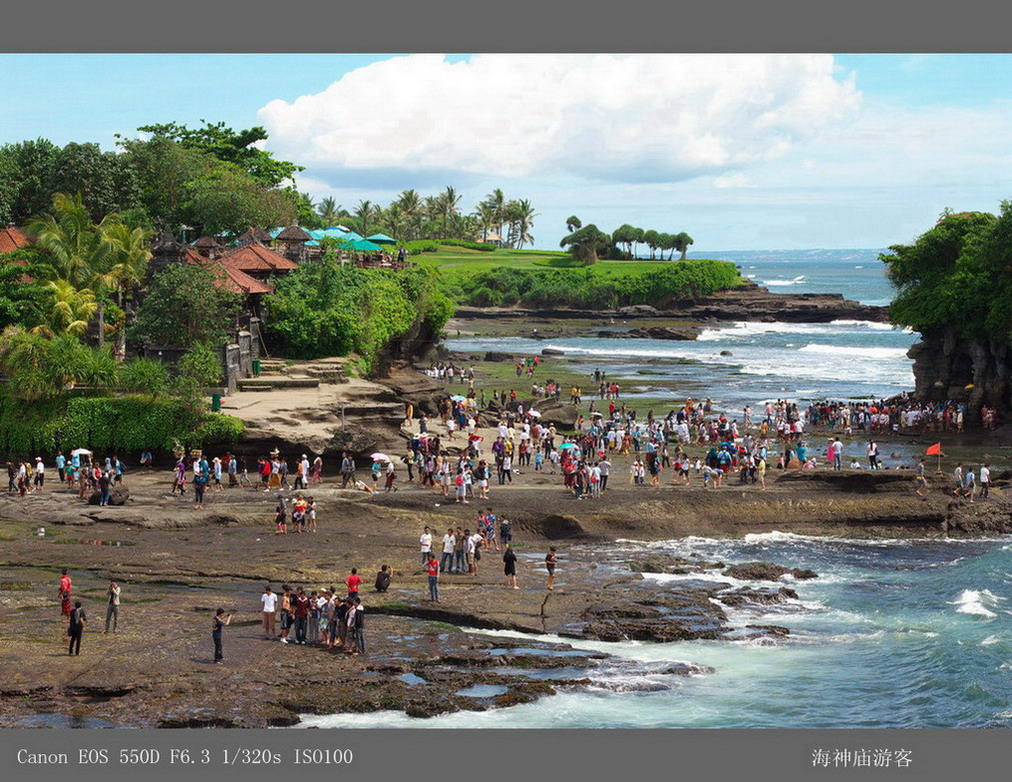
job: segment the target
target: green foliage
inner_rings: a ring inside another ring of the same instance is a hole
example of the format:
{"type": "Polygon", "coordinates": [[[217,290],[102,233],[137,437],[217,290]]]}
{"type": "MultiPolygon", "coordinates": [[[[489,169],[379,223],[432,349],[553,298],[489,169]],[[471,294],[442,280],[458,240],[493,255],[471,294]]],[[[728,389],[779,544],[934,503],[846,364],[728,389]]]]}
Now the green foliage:
{"type": "Polygon", "coordinates": [[[134,338],[145,339],[155,344],[170,346],[192,345],[201,342],[220,344],[226,340],[229,326],[242,306],[242,299],[238,294],[219,288],[215,283],[218,279],[211,270],[196,265],[169,265],[153,278],[147,295],[139,308],[132,332],[134,338]]]}
{"type": "Polygon", "coordinates": [[[478,251],[493,251],[497,248],[491,243],[452,239],[444,239],[439,241],[437,245],[466,248],[478,251]]]}
{"type": "Polygon", "coordinates": [[[288,225],[294,222],[299,211],[293,191],[264,188],[263,183],[236,167],[219,163],[185,184],[185,216],[207,234],[238,234],[255,225],[262,226],[288,225]]]}
{"type": "Polygon", "coordinates": [[[223,372],[220,356],[206,343],[199,343],[186,352],[178,362],[178,372],[181,377],[192,381],[200,387],[207,387],[216,385],[221,383],[223,372]]]}
{"type": "Polygon", "coordinates": [[[439,289],[435,272],[417,267],[398,272],[343,266],[330,255],[318,263],[308,264],[278,281],[276,291],[266,300],[272,316],[266,323],[268,336],[290,357],[309,358],[360,353],[366,370],[389,343],[422,323],[436,331],[440,330],[452,313],[454,303],[439,289]]]}
{"type": "Polygon", "coordinates": [[[18,326],[30,329],[40,324],[44,319],[50,295],[42,284],[36,281],[25,281],[24,276],[31,266],[21,266],[16,262],[26,255],[35,255],[22,250],[0,256],[0,331],[9,326],[18,326]]]}
{"type": "Polygon", "coordinates": [[[305,169],[292,163],[275,159],[272,154],[256,146],[257,142],[264,141],[269,137],[265,129],[259,126],[239,131],[226,127],[224,122],[212,123],[202,119],[203,127],[192,129],[175,122],[142,126],[139,131],[152,134],[154,139],[171,141],[186,149],[190,149],[205,153],[220,161],[231,164],[268,187],[274,187],[293,178],[294,174],[305,169]]]}
{"type": "Polygon", "coordinates": [[[136,357],[125,362],[122,366],[120,372],[120,384],[125,390],[135,393],[143,393],[152,396],[158,396],[166,392],[169,386],[169,377],[168,370],[162,361],[136,357]]]}
{"type": "Polygon", "coordinates": [[[890,309],[891,321],[922,332],[951,326],[960,335],[969,339],[1007,340],[1012,338],[1012,279],[1009,274],[1009,260],[1012,255],[1012,202],[1004,201],[999,216],[983,212],[943,213],[936,225],[917,238],[912,245],[895,245],[880,259],[887,264],[887,275],[898,291],[890,309]]]}
{"type": "Polygon", "coordinates": [[[58,448],[65,450],[84,446],[102,454],[137,452],[150,448],[169,452],[177,441],[189,448],[210,445],[233,445],[243,433],[244,425],[239,419],[215,413],[204,413],[196,418],[192,417],[177,400],[135,396],[115,397],[101,396],[51,400],[25,410],[19,400],[6,389],[0,389],[0,454],[7,456],[50,455],[58,448]]]}
{"type": "Polygon", "coordinates": [[[561,240],[560,247],[569,247],[574,260],[581,262],[589,266],[597,262],[600,253],[607,249],[613,238],[601,231],[593,224],[589,224],[578,229],[561,240]]]}
{"type": "Polygon", "coordinates": [[[671,265],[642,264],[638,268],[648,267],[649,271],[629,274],[609,268],[555,269],[500,267],[458,279],[459,293],[462,303],[478,306],[503,306],[601,308],[642,304],[664,307],[679,299],[700,297],[740,284],[741,280],[734,263],[721,261],[699,260],[671,265]]]}

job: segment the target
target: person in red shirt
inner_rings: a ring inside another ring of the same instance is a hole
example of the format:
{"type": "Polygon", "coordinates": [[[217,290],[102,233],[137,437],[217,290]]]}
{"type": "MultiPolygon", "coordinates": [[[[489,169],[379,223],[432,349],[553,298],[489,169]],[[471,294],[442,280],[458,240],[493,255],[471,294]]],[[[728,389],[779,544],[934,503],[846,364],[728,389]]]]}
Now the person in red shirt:
{"type": "Polygon", "coordinates": [[[296,639],[296,643],[303,645],[306,643],[308,620],[311,606],[310,599],[306,596],[302,587],[298,587],[296,595],[292,601],[292,606],[295,619],[296,639]]]}
{"type": "Polygon", "coordinates": [[[72,608],[71,607],[72,580],[68,573],[68,571],[65,567],[62,571],[58,593],[61,600],[61,614],[65,617],[70,617],[72,608]]]}
{"type": "Polygon", "coordinates": [[[363,580],[357,573],[357,568],[352,568],[351,573],[346,580],[346,582],[348,593],[348,597],[354,598],[354,597],[358,596],[359,587],[363,580]]]}
{"type": "Polygon", "coordinates": [[[436,602],[440,602],[439,595],[439,585],[438,587],[440,569],[439,562],[433,553],[429,552],[426,567],[428,578],[430,600],[436,602]]]}

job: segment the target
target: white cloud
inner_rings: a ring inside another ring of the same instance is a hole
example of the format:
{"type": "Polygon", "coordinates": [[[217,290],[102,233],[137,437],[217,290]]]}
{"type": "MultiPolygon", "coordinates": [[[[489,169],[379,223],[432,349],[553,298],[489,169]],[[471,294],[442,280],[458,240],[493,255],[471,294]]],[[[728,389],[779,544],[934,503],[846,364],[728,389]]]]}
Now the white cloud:
{"type": "Polygon", "coordinates": [[[721,176],[715,178],[713,183],[716,188],[720,189],[743,188],[753,188],[757,186],[752,183],[748,176],[742,173],[735,173],[721,176]]]}
{"type": "Polygon", "coordinates": [[[478,55],[461,62],[450,62],[436,54],[392,58],[351,71],[320,93],[300,97],[291,103],[276,99],[259,110],[259,120],[270,131],[270,147],[282,157],[310,167],[315,176],[328,180],[339,172],[439,172],[498,177],[575,176],[629,182],[673,182],[706,174],[721,175],[785,155],[793,146],[852,113],[861,101],[852,76],[840,75],[831,55],[478,55]]]}

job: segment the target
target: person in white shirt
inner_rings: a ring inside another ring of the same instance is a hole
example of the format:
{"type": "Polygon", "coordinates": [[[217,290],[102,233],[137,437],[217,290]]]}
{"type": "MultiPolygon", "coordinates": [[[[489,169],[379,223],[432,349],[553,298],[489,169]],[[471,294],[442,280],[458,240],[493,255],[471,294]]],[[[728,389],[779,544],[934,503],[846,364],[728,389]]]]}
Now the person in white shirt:
{"type": "Polygon", "coordinates": [[[456,539],[452,529],[448,529],[443,538],[443,542],[442,555],[440,565],[440,572],[447,572],[453,564],[454,554],[456,539]]]}
{"type": "Polygon", "coordinates": [[[990,473],[989,467],[986,463],[981,466],[979,473],[980,489],[980,493],[979,495],[981,499],[985,499],[989,496],[990,473]]]}
{"type": "Polygon", "coordinates": [[[276,638],[275,627],[275,615],[277,607],[277,596],[269,585],[264,588],[264,592],[261,597],[262,609],[262,617],[264,633],[264,639],[269,640],[276,638]]]}
{"type": "Polygon", "coordinates": [[[428,526],[426,526],[419,540],[423,567],[428,561],[428,556],[431,551],[432,541],[432,535],[428,526]]]}
{"type": "Polygon", "coordinates": [[[480,545],[483,539],[480,533],[469,534],[469,530],[464,532],[468,535],[465,546],[466,560],[468,567],[468,574],[471,576],[477,576],[477,553],[480,545]]]}

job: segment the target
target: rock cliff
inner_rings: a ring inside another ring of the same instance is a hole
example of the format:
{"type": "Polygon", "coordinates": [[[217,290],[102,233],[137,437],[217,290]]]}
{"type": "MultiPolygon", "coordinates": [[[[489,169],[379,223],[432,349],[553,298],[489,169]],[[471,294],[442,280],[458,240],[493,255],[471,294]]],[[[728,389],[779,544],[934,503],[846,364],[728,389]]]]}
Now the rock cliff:
{"type": "Polygon", "coordinates": [[[928,401],[958,400],[966,402],[972,412],[985,405],[1005,410],[1012,406],[1012,357],[1009,353],[1009,344],[1002,341],[977,341],[961,338],[951,326],[944,329],[922,332],[921,341],[912,346],[907,356],[913,359],[916,398],[928,401]]]}

